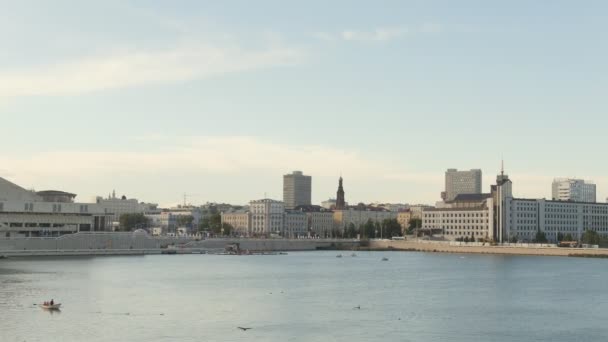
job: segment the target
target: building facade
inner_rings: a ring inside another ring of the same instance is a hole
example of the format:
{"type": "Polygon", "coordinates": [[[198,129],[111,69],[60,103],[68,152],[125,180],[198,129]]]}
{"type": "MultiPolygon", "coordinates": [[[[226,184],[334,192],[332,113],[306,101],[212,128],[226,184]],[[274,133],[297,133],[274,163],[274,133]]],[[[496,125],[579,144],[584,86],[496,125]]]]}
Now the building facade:
{"type": "Polygon", "coordinates": [[[288,238],[294,238],[308,236],[308,218],[306,213],[299,211],[287,211],[284,215],[284,228],[281,235],[288,238]]]}
{"type": "Polygon", "coordinates": [[[402,234],[404,234],[407,229],[408,229],[410,222],[412,218],[412,212],[409,210],[403,210],[397,213],[397,220],[401,227],[402,234]]]}
{"type": "Polygon", "coordinates": [[[284,213],[285,211],[283,202],[270,199],[263,199],[259,200],[250,201],[251,225],[251,234],[255,236],[275,234],[279,234],[283,231],[284,223],[284,213]]]}
{"type": "Polygon", "coordinates": [[[221,213],[222,220],[222,224],[230,224],[234,228],[234,232],[238,235],[246,236],[250,236],[251,232],[251,213],[248,211],[234,211],[236,212],[221,213]]]}
{"type": "Polygon", "coordinates": [[[352,224],[358,229],[370,220],[375,223],[379,223],[386,219],[397,219],[397,213],[384,210],[359,210],[353,207],[343,210],[335,210],[333,214],[334,230],[343,231],[347,229],[352,224]]]}
{"type": "Polygon", "coordinates": [[[445,201],[452,201],[460,194],[479,194],[482,190],[482,171],[479,169],[474,169],[467,171],[459,171],[456,169],[448,169],[445,174],[445,190],[442,194],[442,199],[445,201]]]}
{"type": "Polygon", "coordinates": [[[422,229],[427,231],[432,234],[441,235],[447,240],[466,239],[477,241],[494,241],[494,206],[492,198],[488,198],[476,207],[471,206],[467,206],[447,208],[431,208],[423,210],[422,219],[422,229]]]}
{"type": "Polygon", "coordinates": [[[306,176],[300,171],[293,171],[292,173],[283,176],[283,201],[286,209],[291,210],[300,205],[311,205],[311,188],[312,180],[311,176],[306,176]]]}
{"type": "Polygon", "coordinates": [[[556,242],[558,233],[569,234],[576,240],[580,240],[586,230],[592,230],[604,237],[608,237],[608,203],[596,203],[553,201],[542,199],[519,199],[509,198],[507,201],[506,234],[510,239],[525,242],[529,242],[535,239],[537,232],[544,232],[549,241],[556,242]]]}
{"type": "MultiPolygon", "coordinates": [[[[321,207],[326,208],[324,209],[330,210],[334,209],[336,205],[336,199],[331,199],[331,198],[325,201],[321,202],[321,207]]],[[[608,202],[608,199],[607,200],[608,202]]]]}
{"type": "Polygon", "coordinates": [[[22,188],[0,177],[0,237],[54,237],[79,232],[109,231],[111,227],[111,215],[107,214],[104,209],[94,203],[77,203],[73,201],[77,195],[59,191],[44,191],[37,193],[22,188]]]}
{"type": "Polygon", "coordinates": [[[106,213],[112,214],[112,220],[117,223],[118,223],[122,214],[144,214],[148,212],[153,212],[157,211],[157,204],[141,203],[136,199],[127,199],[126,196],[117,197],[114,190],[111,195],[106,198],[99,196],[95,198],[95,202],[104,209],[106,213]]]}
{"type": "Polygon", "coordinates": [[[317,236],[324,237],[330,237],[332,232],[334,223],[333,216],[333,212],[329,211],[320,211],[318,212],[310,212],[306,213],[308,217],[308,222],[309,228],[312,233],[317,236]]]}
{"type": "Polygon", "coordinates": [[[594,183],[580,179],[558,178],[552,182],[552,199],[556,201],[570,201],[579,202],[596,203],[596,186],[594,183]]]}

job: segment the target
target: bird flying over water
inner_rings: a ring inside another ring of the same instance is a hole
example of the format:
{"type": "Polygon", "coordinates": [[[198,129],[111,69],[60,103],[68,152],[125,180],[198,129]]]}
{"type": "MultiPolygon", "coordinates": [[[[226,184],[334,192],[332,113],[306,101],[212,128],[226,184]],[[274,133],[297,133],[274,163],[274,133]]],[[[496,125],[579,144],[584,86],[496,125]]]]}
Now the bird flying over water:
{"type": "Polygon", "coordinates": [[[239,329],[243,331],[246,331],[251,329],[253,328],[240,327],[236,327],[239,329]]]}

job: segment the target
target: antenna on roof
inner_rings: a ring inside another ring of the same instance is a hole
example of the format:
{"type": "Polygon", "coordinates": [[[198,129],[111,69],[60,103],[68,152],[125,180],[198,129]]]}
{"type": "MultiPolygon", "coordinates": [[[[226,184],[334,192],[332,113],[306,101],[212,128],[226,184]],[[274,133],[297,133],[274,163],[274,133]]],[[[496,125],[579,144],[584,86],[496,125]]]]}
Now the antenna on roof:
{"type": "Polygon", "coordinates": [[[504,158],[501,158],[501,176],[504,176],[504,158]]]}

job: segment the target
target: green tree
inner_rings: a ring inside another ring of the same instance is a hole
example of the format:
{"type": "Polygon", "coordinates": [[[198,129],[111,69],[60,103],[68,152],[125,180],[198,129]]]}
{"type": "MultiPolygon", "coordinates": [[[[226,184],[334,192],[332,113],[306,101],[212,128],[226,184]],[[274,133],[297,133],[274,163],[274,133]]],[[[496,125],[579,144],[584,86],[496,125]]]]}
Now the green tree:
{"type": "Polygon", "coordinates": [[[560,232],[558,232],[557,235],[557,241],[560,242],[564,240],[564,235],[560,232]]]}
{"type": "Polygon", "coordinates": [[[596,231],[590,230],[586,230],[583,235],[581,241],[584,244],[588,244],[599,245],[601,240],[600,236],[599,235],[596,231]]]}
{"type": "Polygon", "coordinates": [[[357,234],[357,231],[355,226],[354,223],[351,222],[346,230],[346,238],[355,238],[357,234]]]}
{"type": "Polygon", "coordinates": [[[561,241],[575,241],[575,240],[570,233],[569,233],[565,235],[561,241]]]}
{"type": "Polygon", "coordinates": [[[368,239],[373,238],[375,238],[375,230],[376,228],[374,223],[370,218],[363,226],[362,233],[361,231],[362,236],[368,239]]]}
{"type": "Polygon", "coordinates": [[[120,226],[120,231],[130,231],[141,228],[147,228],[149,224],[149,220],[144,214],[140,213],[135,213],[131,214],[127,213],[128,214],[121,214],[119,218],[120,226]]]}
{"type": "Polygon", "coordinates": [[[179,217],[178,215],[177,222],[178,226],[183,227],[191,227],[194,220],[194,217],[191,215],[180,215],[179,217]]]}
{"type": "Polygon", "coordinates": [[[471,242],[475,242],[475,239],[473,231],[471,234],[470,241],[471,242]]]}
{"type": "Polygon", "coordinates": [[[540,231],[539,230],[536,234],[534,241],[536,243],[547,243],[548,241],[544,232],[540,231]]]}
{"type": "Polygon", "coordinates": [[[413,234],[415,229],[418,228],[422,227],[422,220],[418,218],[412,218],[409,222],[409,226],[407,230],[408,235],[409,234],[413,234]]]}
{"type": "MultiPolygon", "coordinates": [[[[234,232],[234,228],[231,224],[225,223],[222,224],[223,231],[223,235],[230,236],[234,232]]],[[[221,229],[220,232],[221,234],[221,229]]]]}
{"type": "Polygon", "coordinates": [[[510,239],[509,237],[509,242],[512,243],[518,243],[518,239],[517,235],[511,235],[510,239]]]}
{"type": "Polygon", "coordinates": [[[382,227],[383,237],[388,238],[395,236],[402,236],[401,227],[399,223],[396,219],[386,219],[382,221],[382,227]]]}

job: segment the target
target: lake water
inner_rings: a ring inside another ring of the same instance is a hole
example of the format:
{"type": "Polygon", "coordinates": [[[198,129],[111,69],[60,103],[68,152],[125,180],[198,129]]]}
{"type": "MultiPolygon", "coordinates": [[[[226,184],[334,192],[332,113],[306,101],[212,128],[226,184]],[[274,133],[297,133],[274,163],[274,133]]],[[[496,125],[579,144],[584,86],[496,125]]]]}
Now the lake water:
{"type": "Polygon", "coordinates": [[[395,252],[359,252],[355,258],[344,252],[344,258],[335,258],[337,252],[298,252],[287,255],[257,256],[174,255],[168,256],[23,259],[0,260],[0,341],[328,341],[600,341],[608,338],[608,271],[608,260],[552,257],[498,256],[395,252]],[[33,304],[52,298],[64,304],[61,312],[47,312],[33,304]],[[237,326],[254,328],[246,332],[239,330],[237,326]],[[390,261],[380,261],[385,255],[390,261]]]}

